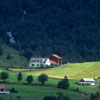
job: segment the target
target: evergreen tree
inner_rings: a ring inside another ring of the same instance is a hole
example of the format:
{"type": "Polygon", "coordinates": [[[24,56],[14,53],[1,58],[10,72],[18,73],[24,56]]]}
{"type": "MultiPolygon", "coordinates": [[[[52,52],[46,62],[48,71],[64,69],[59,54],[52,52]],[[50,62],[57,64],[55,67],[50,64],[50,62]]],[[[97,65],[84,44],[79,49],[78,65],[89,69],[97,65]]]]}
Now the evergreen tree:
{"type": "Polygon", "coordinates": [[[20,71],[18,74],[17,80],[20,82],[22,79],[22,73],[20,71]]]}
{"type": "Polygon", "coordinates": [[[67,89],[69,88],[69,81],[66,75],[63,80],[62,78],[62,80],[58,82],[58,88],[67,89]]]}

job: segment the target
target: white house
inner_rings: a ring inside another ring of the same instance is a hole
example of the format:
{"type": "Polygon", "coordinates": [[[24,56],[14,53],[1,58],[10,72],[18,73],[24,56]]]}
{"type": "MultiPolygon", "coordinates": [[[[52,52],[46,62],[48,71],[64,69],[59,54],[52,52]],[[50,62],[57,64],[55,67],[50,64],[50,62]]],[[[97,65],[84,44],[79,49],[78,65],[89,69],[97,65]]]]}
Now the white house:
{"type": "Polygon", "coordinates": [[[95,80],[92,78],[85,78],[81,79],[78,83],[78,84],[83,85],[95,85],[95,80]]]}
{"type": "Polygon", "coordinates": [[[46,65],[50,66],[51,64],[49,58],[31,58],[30,63],[29,67],[30,66],[31,67],[35,67],[33,68],[43,66],[45,67],[46,65]]]}

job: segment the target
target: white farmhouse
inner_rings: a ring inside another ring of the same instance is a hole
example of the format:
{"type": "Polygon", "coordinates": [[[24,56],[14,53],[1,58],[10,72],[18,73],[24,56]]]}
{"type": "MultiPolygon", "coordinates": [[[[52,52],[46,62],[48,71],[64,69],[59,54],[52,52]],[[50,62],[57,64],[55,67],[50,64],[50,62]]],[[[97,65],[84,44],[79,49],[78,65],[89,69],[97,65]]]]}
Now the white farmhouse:
{"type": "Polygon", "coordinates": [[[51,64],[49,58],[31,58],[30,63],[29,67],[30,66],[31,67],[35,67],[33,68],[44,66],[45,68],[46,65],[50,66],[51,64]]]}
{"type": "Polygon", "coordinates": [[[83,85],[95,85],[95,80],[92,78],[85,78],[81,79],[78,83],[78,84],[83,85]]]}

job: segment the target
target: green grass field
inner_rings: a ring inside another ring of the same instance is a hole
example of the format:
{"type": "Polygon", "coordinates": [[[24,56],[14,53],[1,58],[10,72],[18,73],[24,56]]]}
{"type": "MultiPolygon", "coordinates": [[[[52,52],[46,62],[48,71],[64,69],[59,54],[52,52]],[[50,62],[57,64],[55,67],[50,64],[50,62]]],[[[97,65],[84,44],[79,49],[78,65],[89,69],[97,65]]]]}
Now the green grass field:
{"type": "MultiPolygon", "coordinates": [[[[100,66],[99,68],[100,62],[88,62],[86,63],[70,63],[64,66],[57,67],[53,68],[45,69],[41,69],[36,71],[33,69],[31,69],[35,71],[31,71],[30,70],[30,69],[9,69],[8,71],[6,70],[9,74],[9,79],[7,81],[10,83],[6,83],[6,89],[9,90],[14,87],[17,91],[18,89],[18,93],[10,93],[10,95],[1,95],[4,99],[5,100],[9,100],[10,97],[13,97],[14,100],[18,100],[16,98],[16,96],[20,96],[22,97],[21,100],[42,100],[44,96],[50,95],[54,95],[57,96],[57,92],[61,92],[65,95],[69,96],[70,100],[89,100],[91,92],[92,93],[96,93],[97,91],[100,92],[100,90],[99,85],[93,86],[85,86],[77,85],[76,82],[80,79],[84,77],[94,78],[94,75],[96,79],[97,78],[100,76],[100,66]],[[66,74],[70,80],[69,79],[70,85],[70,86],[68,90],[61,89],[57,88],[58,81],[65,76],[66,74]],[[38,82],[38,75],[42,74],[40,73],[44,73],[48,75],[49,77],[48,81],[46,82],[45,86],[40,86],[40,82],[38,82]],[[28,75],[33,75],[34,81],[33,79],[32,85],[26,85],[22,83],[26,83],[27,74],[28,75]],[[20,71],[27,71],[29,72],[23,72],[23,79],[20,84],[19,82],[18,84],[17,77],[17,72],[19,72],[20,71]],[[87,94],[83,97],[82,98],[82,93],[86,93],[87,94]],[[80,92],[76,91],[72,91],[75,90],[78,88],[80,92]]],[[[4,69],[0,69],[0,72],[5,71],[4,69]]],[[[100,80],[96,80],[96,82],[100,82],[100,80]]],[[[1,80],[0,80],[1,83],[3,81],[1,80]]]]}
{"type": "MultiPolygon", "coordinates": [[[[14,100],[18,100],[16,98],[17,96],[21,96],[22,97],[21,100],[42,100],[43,98],[44,97],[49,95],[53,95],[57,96],[57,92],[61,92],[65,95],[69,96],[70,100],[84,100],[85,98],[89,98],[89,95],[87,95],[84,97],[82,97],[82,93],[81,93],[74,91],[70,90],[71,89],[75,90],[76,89],[78,85],[74,83],[76,82],[72,80],[70,80],[70,86],[69,90],[67,90],[57,88],[57,86],[59,79],[55,79],[49,78],[45,85],[46,86],[42,86],[38,85],[41,83],[36,79],[39,77],[34,77],[34,80],[31,85],[23,85],[23,83],[26,83],[26,77],[28,76],[23,75],[23,79],[20,84],[17,80],[17,75],[15,74],[10,74],[9,77],[8,82],[9,82],[11,83],[6,83],[6,90],[11,90],[9,89],[14,88],[19,92],[17,93],[11,93],[8,95],[0,95],[1,96],[5,99],[3,100],[9,100],[10,97],[13,97],[14,100]]],[[[79,87],[80,91],[85,92],[86,90],[83,90],[84,87],[79,86],[78,89],[79,87]]],[[[89,89],[93,89],[90,87],[86,87],[87,90],[89,89]]],[[[87,92],[85,93],[92,93],[89,91],[87,92]]],[[[1,80],[0,80],[1,82],[3,81],[1,80]]],[[[96,92],[95,90],[94,92],[96,92]]]]}
{"type": "Polygon", "coordinates": [[[89,78],[95,78],[93,77],[98,78],[100,75],[100,62],[88,62],[84,63],[69,63],[66,65],[55,68],[49,69],[45,69],[38,71],[28,72],[25,74],[30,75],[30,74],[33,75],[37,76],[40,75],[42,73],[44,73],[48,75],[49,77],[58,78],[62,78],[66,75],[67,75],[69,79],[74,79],[89,78]]]}

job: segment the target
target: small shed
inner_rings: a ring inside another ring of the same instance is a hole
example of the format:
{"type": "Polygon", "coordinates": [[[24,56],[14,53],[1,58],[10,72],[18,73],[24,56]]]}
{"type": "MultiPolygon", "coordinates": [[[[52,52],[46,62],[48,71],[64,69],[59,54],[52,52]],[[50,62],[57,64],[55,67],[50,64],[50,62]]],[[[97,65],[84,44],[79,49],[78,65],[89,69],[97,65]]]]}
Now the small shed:
{"type": "Polygon", "coordinates": [[[9,91],[5,91],[5,85],[4,84],[0,84],[0,94],[9,94],[9,91]]]}
{"type": "Polygon", "coordinates": [[[95,80],[92,78],[85,78],[81,79],[78,83],[78,84],[83,85],[95,85],[95,80]]]}
{"type": "Polygon", "coordinates": [[[5,91],[5,85],[4,84],[0,84],[0,92],[5,91]]]}

